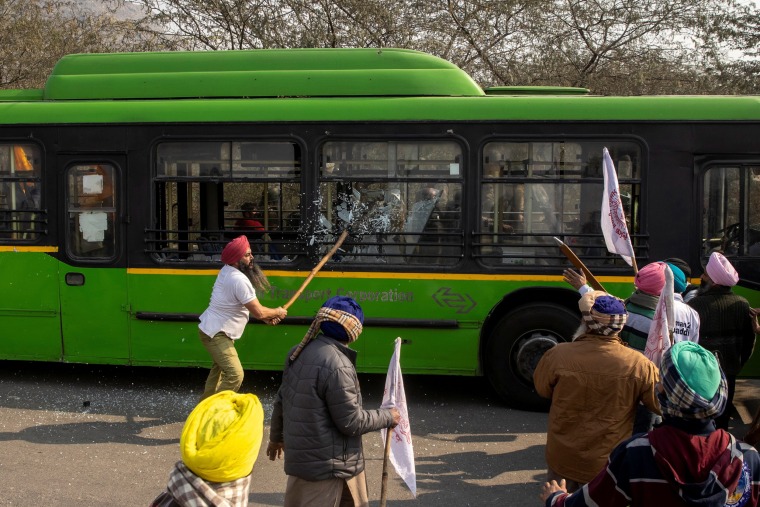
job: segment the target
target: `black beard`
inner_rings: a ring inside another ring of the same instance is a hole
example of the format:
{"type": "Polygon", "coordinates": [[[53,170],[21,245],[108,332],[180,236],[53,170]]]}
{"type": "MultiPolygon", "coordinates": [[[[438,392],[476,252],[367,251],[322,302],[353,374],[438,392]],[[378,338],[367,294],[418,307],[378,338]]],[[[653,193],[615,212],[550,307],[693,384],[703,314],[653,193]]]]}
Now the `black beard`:
{"type": "Polygon", "coordinates": [[[270,290],[271,286],[266,276],[257,264],[253,260],[246,266],[240,261],[236,266],[249,280],[258,293],[265,293],[270,290]]]}

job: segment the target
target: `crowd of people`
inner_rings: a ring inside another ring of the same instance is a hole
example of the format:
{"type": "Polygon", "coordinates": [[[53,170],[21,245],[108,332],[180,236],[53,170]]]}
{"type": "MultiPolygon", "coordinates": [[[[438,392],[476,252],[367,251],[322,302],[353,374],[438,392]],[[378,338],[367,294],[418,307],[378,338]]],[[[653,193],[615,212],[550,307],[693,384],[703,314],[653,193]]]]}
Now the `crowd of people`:
{"type": "MultiPolygon", "coordinates": [[[[284,505],[289,507],[344,506],[365,507],[369,506],[362,439],[363,434],[398,425],[401,416],[396,408],[364,409],[355,366],[357,353],[349,347],[363,333],[364,311],[354,299],[336,295],[327,300],[318,312],[303,340],[290,351],[286,359],[281,386],[276,396],[271,422],[270,439],[266,452],[271,461],[283,457],[288,478],[284,505]]],[[[151,507],[190,507],[212,505],[235,507],[248,505],[252,471],[262,440],[264,420],[262,407],[256,395],[237,393],[243,381],[243,371],[234,343],[241,337],[251,315],[269,325],[278,325],[288,315],[285,307],[269,308],[259,302],[255,293],[267,290],[268,281],[257,265],[247,236],[239,236],[225,246],[221,255],[223,265],[213,286],[209,306],[200,317],[199,337],[212,359],[212,365],[199,403],[187,419],[180,442],[182,458],[171,471],[166,489],[152,502],[151,507]]]]}
{"type": "Polygon", "coordinates": [[[653,506],[657,505],[754,506],[760,502],[760,457],[753,446],[760,436],[760,410],[743,442],[728,432],[737,375],[752,354],[758,330],[757,311],[732,289],[739,281],[738,273],[724,255],[713,251],[703,272],[698,290],[689,285],[689,265],[677,258],[650,264],[636,273],[634,292],[624,301],[604,292],[591,290],[582,274],[568,268],[563,278],[580,292],[581,327],[571,342],[559,344],[542,356],[533,375],[537,393],[552,399],[546,445],[547,479],[539,496],[547,507],[578,506],[653,506]],[[673,277],[672,307],[674,316],[669,341],[658,365],[644,354],[654,337],[655,315],[660,299],[670,296],[670,289],[665,290],[668,273],[673,277]]]}
{"type": "MultiPolygon", "coordinates": [[[[752,445],[760,442],[760,410],[743,442],[728,432],[737,375],[752,354],[760,324],[757,319],[759,311],[731,289],[738,283],[739,275],[723,254],[711,253],[698,289],[690,284],[690,266],[679,258],[648,264],[635,274],[635,291],[625,300],[588,286],[583,274],[567,268],[563,279],[579,291],[580,326],[569,342],[558,344],[543,355],[534,372],[535,391],[551,400],[545,454],[548,475],[539,497],[548,506],[655,506],[660,505],[751,506],[760,504],[760,456],[752,445]],[[658,364],[645,355],[660,298],[671,297],[669,279],[673,280],[673,332],[658,364]]],[[[363,333],[364,313],[358,302],[348,297],[336,296],[323,303],[302,341],[287,353],[280,389],[276,394],[266,455],[273,461],[283,457],[287,483],[284,506],[369,506],[361,435],[399,424],[400,415],[396,408],[364,410],[356,370],[356,351],[349,347],[363,333]]],[[[223,265],[213,287],[209,306],[200,318],[199,335],[213,362],[201,400],[186,421],[180,443],[182,458],[171,471],[167,488],[152,502],[155,507],[195,505],[247,506],[252,470],[261,445],[264,421],[262,406],[254,394],[238,394],[244,374],[233,343],[241,337],[250,315],[274,326],[287,316],[287,309],[263,307],[255,295],[269,283],[255,262],[247,236],[230,241],[221,253],[223,265]]]]}

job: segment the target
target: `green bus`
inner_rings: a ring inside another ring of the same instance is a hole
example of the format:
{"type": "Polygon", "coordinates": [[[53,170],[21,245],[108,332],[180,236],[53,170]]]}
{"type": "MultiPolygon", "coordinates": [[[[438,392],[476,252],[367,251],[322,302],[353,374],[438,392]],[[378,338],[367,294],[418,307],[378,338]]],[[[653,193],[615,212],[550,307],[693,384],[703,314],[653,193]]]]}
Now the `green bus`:
{"type": "MultiPolygon", "coordinates": [[[[0,355],[1,359],[135,365],[206,366],[209,358],[197,338],[197,320],[207,304],[226,241],[246,233],[273,289],[259,296],[265,306],[280,306],[290,299],[342,230],[349,229],[348,239],[291,307],[285,323],[273,328],[252,322],[237,347],[245,369],[281,370],[287,351],[301,339],[318,307],[330,296],[349,295],[361,303],[367,316],[364,335],[357,343],[360,372],[385,372],[396,336],[404,340],[403,368],[409,374],[485,375],[508,404],[523,408],[544,407],[532,388],[532,371],[544,350],[570,337],[579,324],[578,294],[561,279],[567,262],[552,238],[568,243],[609,291],[625,298],[632,290],[632,269],[606,250],[599,226],[603,183],[602,152],[606,146],[614,161],[639,267],[671,256],[686,259],[697,277],[710,251],[723,250],[742,276],[737,291],[760,307],[760,97],[714,96],[603,97],[578,88],[502,87],[483,89],[452,63],[424,53],[398,49],[297,49],[68,55],[60,60],[42,90],[0,90],[0,355]]],[[[743,374],[760,375],[760,361],[751,361],[743,374]]]]}

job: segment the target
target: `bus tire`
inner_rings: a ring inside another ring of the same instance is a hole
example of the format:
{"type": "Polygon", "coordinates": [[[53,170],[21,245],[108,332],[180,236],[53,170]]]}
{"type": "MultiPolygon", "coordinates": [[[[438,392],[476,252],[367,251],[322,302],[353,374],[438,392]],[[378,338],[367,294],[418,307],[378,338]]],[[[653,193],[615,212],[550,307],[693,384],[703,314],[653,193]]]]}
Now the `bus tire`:
{"type": "Polygon", "coordinates": [[[544,352],[560,342],[569,340],[580,325],[580,315],[563,306],[549,303],[532,303],[517,308],[509,312],[498,321],[490,336],[485,349],[484,365],[487,377],[495,390],[509,406],[519,409],[537,411],[548,411],[550,400],[541,397],[536,393],[532,379],[535,368],[544,352]]]}

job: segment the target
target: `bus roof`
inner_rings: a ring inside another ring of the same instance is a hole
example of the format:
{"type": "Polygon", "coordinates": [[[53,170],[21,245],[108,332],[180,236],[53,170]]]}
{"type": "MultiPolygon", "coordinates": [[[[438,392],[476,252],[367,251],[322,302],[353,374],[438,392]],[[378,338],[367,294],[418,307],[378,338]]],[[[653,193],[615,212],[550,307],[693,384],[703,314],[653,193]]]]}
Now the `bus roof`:
{"type": "Polygon", "coordinates": [[[556,96],[496,96],[477,97],[400,97],[290,98],[103,101],[30,101],[10,102],[0,100],[0,125],[25,124],[59,125],[68,124],[107,124],[289,122],[408,122],[417,121],[446,122],[469,121],[698,121],[760,121],[760,96],[652,96],[640,97],[556,96]]]}
{"type": "Polygon", "coordinates": [[[197,98],[380,96],[477,96],[485,93],[465,72],[446,60],[418,51],[399,49],[330,48],[326,49],[289,49],[93,54],[65,55],[56,65],[44,88],[44,100],[138,99],[197,98]]]}
{"type": "Polygon", "coordinates": [[[484,89],[485,93],[489,95],[585,95],[590,94],[590,90],[586,88],[574,87],[544,86],[494,86],[484,89]]]}
{"type": "Polygon", "coordinates": [[[221,122],[484,121],[760,121],[760,96],[657,96],[607,97],[591,95],[586,88],[560,87],[494,87],[482,90],[465,72],[447,61],[422,52],[400,49],[327,49],[304,49],[92,54],[67,55],[59,61],[43,90],[0,90],[0,124],[119,124],[221,122]]]}

